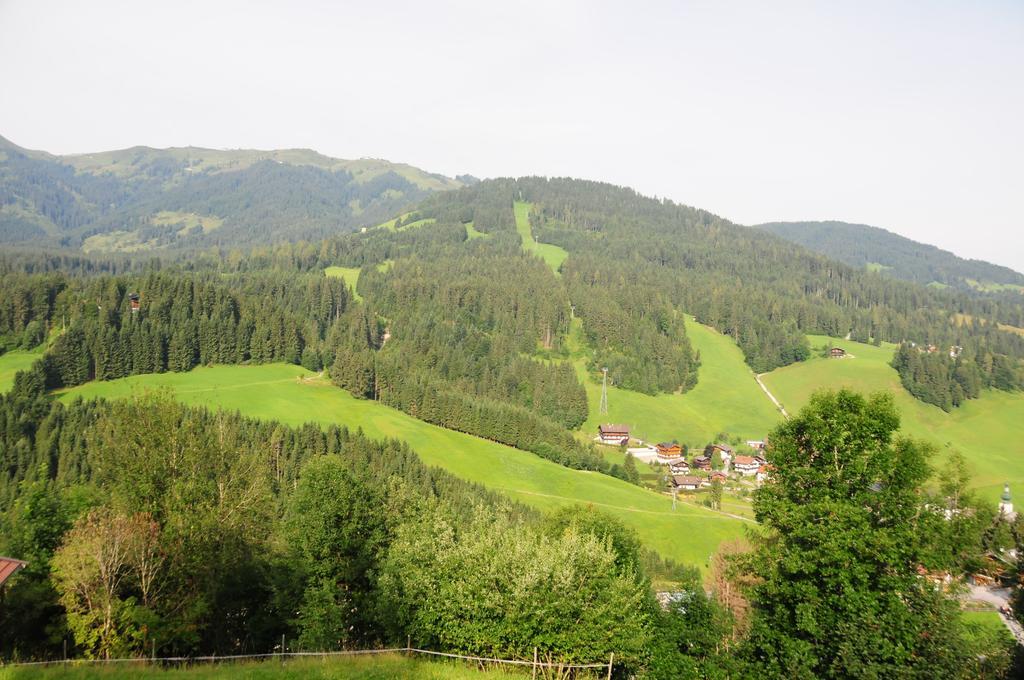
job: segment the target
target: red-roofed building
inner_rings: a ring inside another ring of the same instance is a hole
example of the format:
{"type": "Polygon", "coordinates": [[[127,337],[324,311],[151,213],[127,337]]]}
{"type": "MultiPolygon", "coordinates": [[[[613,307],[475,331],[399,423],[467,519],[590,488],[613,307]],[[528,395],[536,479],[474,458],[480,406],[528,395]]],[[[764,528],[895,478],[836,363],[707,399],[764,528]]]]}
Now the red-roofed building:
{"type": "Polygon", "coordinates": [[[733,467],[736,472],[744,476],[748,476],[755,475],[761,466],[761,462],[755,458],[750,456],[736,456],[733,467]]]}
{"type": "Polygon", "coordinates": [[[7,580],[17,572],[26,567],[27,563],[22,561],[0,556],[0,587],[2,587],[7,580]]]}

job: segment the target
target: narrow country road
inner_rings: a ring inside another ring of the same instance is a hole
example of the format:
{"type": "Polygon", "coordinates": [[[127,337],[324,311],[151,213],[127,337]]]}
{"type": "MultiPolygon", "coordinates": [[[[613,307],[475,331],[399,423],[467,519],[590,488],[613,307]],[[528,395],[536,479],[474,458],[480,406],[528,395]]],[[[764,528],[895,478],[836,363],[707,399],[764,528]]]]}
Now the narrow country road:
{"type": "Polygon", "coordinates": [[[758,384],[780,412],[786,419],[789,419],[789,415],[782,405],[768,389],[761,379],[761,375],[755,373],[754,376],[758,384]]]}
{"type": "Polygon", "coordinates": [[[967,599],[989,603],[994,605],[998,611],[1000,618],[1016,640],[1018,645],[1024,646],[1024,627],[1012,616],[1004,613],[1004,607],[1008,607],[1010,591],[1005,588],[992,588],[976,585],[971,585],[967,599]]]}

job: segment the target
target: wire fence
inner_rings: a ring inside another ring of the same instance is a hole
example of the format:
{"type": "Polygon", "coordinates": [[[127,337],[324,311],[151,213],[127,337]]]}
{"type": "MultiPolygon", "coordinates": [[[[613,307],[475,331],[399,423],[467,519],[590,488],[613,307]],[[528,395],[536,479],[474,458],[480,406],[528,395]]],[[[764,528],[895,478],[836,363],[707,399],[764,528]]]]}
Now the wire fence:
{"type": "Polygon", "coordinates": [[[535,647],[533,660],[506,659],[442,652],[414,647],[410,645],[403,647],[359,650],[275,652],[256,654],[149,657],[104,658],[90,659],[86,658],[27,662],[0,663],[0,668],[21,667],[38,667],[67,665],[118,664],[191,664],[264,660],[283,660],[291,658],[325,657],[335,657],[384,654],[415,654],[467,661],[482,664],[508,665],[547,670],[555,669],[561,672],[584,670],[607,670],[607,677],[611,677],[615,654],[611,654],[608,661],[582,664],[563,662],[541,661],[535,647]]]}

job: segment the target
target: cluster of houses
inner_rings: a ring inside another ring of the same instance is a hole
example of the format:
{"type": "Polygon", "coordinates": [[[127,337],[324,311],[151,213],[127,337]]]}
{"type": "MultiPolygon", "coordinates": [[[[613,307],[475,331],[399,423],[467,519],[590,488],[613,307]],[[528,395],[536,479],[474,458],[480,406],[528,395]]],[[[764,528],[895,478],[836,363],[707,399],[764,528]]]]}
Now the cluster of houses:
{"type": "MultiPolygon", "coordinates": [[[[723,483],[728,479],[730,473],[742,478],[754,477],[757,482],[761,483],[768,479],[770,467],[763,455],[765,443],[761,441],[748,441],[747,445],[756,451],[755,455],[737,455],[731,447],[725,444],[713,444],[709,451],[697,456],[690,462],[680,455],[674,459],[661,459],[669,466],[671,483],[674,488],[689,491],[693,491],[708,487],[717,481],[723,483]],[[719,469],[714,469],[713,459],[716,455],[722,463],[719,469]]],[[[674,450],[678,443],[656,445],[659,453],[664,450],[666,454],[682,452],[674,450]]]]}
{"type": "MultiPolygon", "coordinates": [[[[937,346],[933,344],[922,345],[918,345],[914,342],[909,342],[910,346],[916,348],[920,353],[935,354],[940,353],[941,349],[937,346]]],[[[963,346],[951,345],[948,350],[949,357],[954,360],[958,358],[963,351],[963,346]]]]}
{"type": "MultiPolygon", "coordinates": [[[[642,462],[663,464],[669,467],[671,487],[687,491],[694,491],[711,486],[716,481],[725,482],[731,473],[742,478],[753,478],[759,483],[765,482],[770,474],[770,467],[763,455],[766,443],[760,440],[746,441],[746,446],[754,451],[754,455],[737,455],[731,446],[724,444],[715,444],[688,462],[684,447],[675,441],[626,449],[634,458],[642,462]],[[713,457],[718,457],[722,465],[713,465],[713,457]]],[[[628,426],[616,424],[603,424],[598,427],[598,442],[616,446],[628,446],[631,437],[628,426]]]]}

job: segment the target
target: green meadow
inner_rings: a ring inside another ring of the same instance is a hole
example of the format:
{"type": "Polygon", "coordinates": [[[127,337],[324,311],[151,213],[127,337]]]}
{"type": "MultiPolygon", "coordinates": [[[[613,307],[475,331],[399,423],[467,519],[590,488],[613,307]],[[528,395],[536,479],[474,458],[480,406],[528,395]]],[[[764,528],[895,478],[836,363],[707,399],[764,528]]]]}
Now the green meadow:
{"type": "Polygon", "coordinates": [[[599,410],[601,387],[600,376],[587,371],[581,333],[578,322],[574,322],[570,345],[576,370],[587,391],[590,413],[582,431],[589,437],[595,435],[600,422],[622,423],[630,426],[633,435],[650,443],[675,440],[693,447],[702,447],[724,433],[744,439],[763,439],[781,420],[781,416],[756,382],[739,349],[731,339],[686,316],[687,334],[695,350],[700,352],[701,362],[697,386],[685,393],[660,394],[653,396],[609,386],[608,391],[608,415],[600,415],[599,410]]]}
{"type": "Polygon", "coordinates": [[[521,237],[524,251],[535,253],[543,259],[557,274],[561,265],[568,256],[568,252],[562,248],[551,244],[538,243],[533,237],[529,221],[529,212],[532,204],[517,200],[514,204],[514,211],[517,230],[521,237]]]}
{"type": "Polygon", "coordinates": [[[325,275],[329,277],[342,278],[352,290],[356,300],[362,300],[356,289],[357,284],[361,268],[336,266],[331,266],[324,269],[325,275]]]}
{"type": "MultiPolygon", "coordinates": [[[[901,416],[902,432],[935,443],[941,455],[957,449],[965,456],[972,471],[975,485],[986,500],[997,500],[1004,482],[1008,481],[1024,502],[1024,456],[1021,451],[1024,440],[1024,395],[988,390],[978,399],[967,401],[965,405],[948,413],[913,398],[902,386],[897,373],[889,364],[896,346],[887,344],[880,347],[820,336],[810,336],[811,347],[820,347],[830,342],[850,353],[851,357],[836,359],[815,357],[803,363],[780,368],[761,377],[763,381],[789,412],[794,412],[806,404],[814,391],[825,388],[832,389],[847,387],[863,392],[886,391],[893,394],[901,416]]],[[[933,464],[942,465],[941,457],[933,464]]]]}
{"type": "Polygon", "coordinates": [[[80,397],[122,398],[147,389],[167,389],[185,403],[242,412],[246,415],[296,425],[311,421],[325,425],[335,423],[359,429],[372,438],[394,438],[407,441],[425,463],[443,468],[462,478],[479,483],[544,511],[576,502],[596,506],[616,516],[637,532],[645,544],[665,557],[704,567],[720,541],[741,536],[750,524],[696,506],[679,506],[673,512],[671,498],[601,474],[569,469],[529,453],[483,439],[431,425],[376,402],[357,399],[301,367],[287,364],[201,367],[190,372],[136,376],[109,382],[94,382],[61,393],[62,401],[80,397]]]}
{"type": "Polygon", "coordinates": [[[6,393],[13,385],[14,377],[17,372],[27,369],[38,359],[42,356],[42,347],[30,351],[22,350],[10,351],[0,355],[0,393],[6,393]]]}
{"type": "Polygon", "coordinates": [[[466,229],[467,233],[467,239],[472,240],[480,238],[489,238],[490,234],[478,231],[474,226],[474,222],[470,221],[465,224],[466,229]]]}
{"type": "Polygon", "coordinates": [[[177,668],[150,667],[144,661],[125,664],[72,664],[68,666],[56,665],[44,668],[34,667],[0,667],[0,680],[19,680],[31,678],[46,680],[132,680],[136,678],[150,678],[162,680],[335,680],[339,678],[354,680],[389,680],[393,678],[425,680],[492,680],[496,678],[526,678],[528,671],[511,668],[492,670],[482,670],[464,663],[423,659],[397,654],[376,654],[371,656],[359,656],[288,659],[284,661],[275,659],[256,662],[225,662],[195,665],[177,668]]]}

